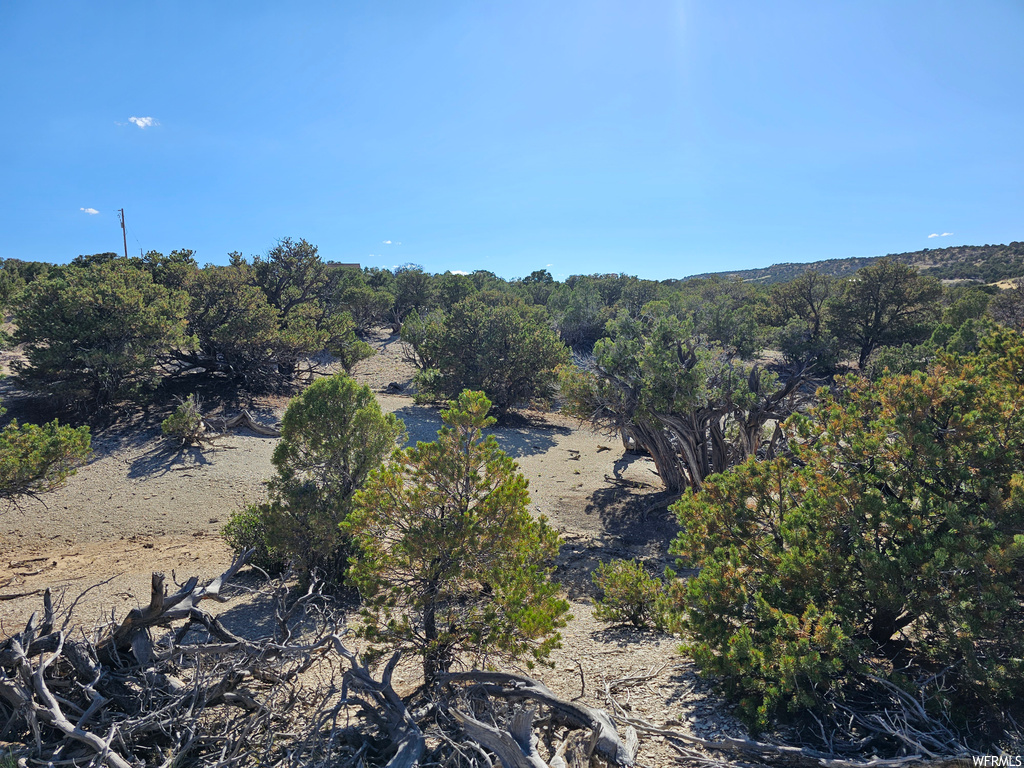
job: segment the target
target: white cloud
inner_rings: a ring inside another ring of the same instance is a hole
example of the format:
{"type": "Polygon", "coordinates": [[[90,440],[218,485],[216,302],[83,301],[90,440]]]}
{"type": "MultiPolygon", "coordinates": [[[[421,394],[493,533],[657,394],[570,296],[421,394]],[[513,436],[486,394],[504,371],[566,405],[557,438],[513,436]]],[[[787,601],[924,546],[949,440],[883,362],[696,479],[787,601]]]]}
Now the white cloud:
{"type": "Polygon", "coordinates": [[[99,210],[89,207],[90,208],[81,207],[80,210],[90,215],[95,215],[99,213],[99,210]]]}
{"type": "Polygon", "coordinates": [[[149,127],[156,126],[160,124],[154,117],[139,117],[133,116],[129,118],[129,122],[134,124],[140,128],[144,129],[149,127]]]}
{"type": "Polygon", "coordinates": [[[939,237],[939,234],[937,233],[932,233],[927,236],[929,239],[939,237]]]}
{"type": "Polygon", "coordinates": [[[382,242],[384,243],[383,244],[389,245],[393,243],[392,242],[391,240],[386,240],[382,242]]]}
{"type": "Polygon", "coordinates": [[[552,268],[553,264],[546,264],[546,267],[550,268],[551,266],[552,268]]]}
{"type": "Polygon", "coordinates": [[[955,233],[947,232],[940,233],[942,234],[937,233],[933,233],[928,235],[929,240],[931,238],[952,236],[955,233]]]}
{"type": "Polygon", "coordinates": [[[467,275],[471,274],[467,271],[463,270],[452,270],[452,274],[463,275],[467,275]]]}
{"type": "Polygon", "coordinates": [[[949,232],[945,232],[940,235],[943,237],[952,236],[954,233],[949,232]]]}

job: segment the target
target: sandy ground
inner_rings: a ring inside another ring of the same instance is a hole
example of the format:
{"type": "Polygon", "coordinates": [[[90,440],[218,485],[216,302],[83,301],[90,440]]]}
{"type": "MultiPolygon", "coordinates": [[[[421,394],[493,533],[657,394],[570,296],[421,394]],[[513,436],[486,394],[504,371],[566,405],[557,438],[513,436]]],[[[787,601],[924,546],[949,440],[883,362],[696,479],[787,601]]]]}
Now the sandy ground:
{"type": "MultiPolygon", "coordinates": [[[[94,438],[94,456],[61,490],[0,513],[0,638],[21,628],[30,613],[39,607],[41,590],[48,586],[67,603],[95,584],[75,609],[79,621],[91,623],[148,603],[150,572],[161,571],[181,581],[192,575],[211,579],[227,568],[232,556],[218,533],[233,511],[246,501],[262,499],[264,482],[272,475],[271,455],[277,440],[246,433],[232,434],[203,449],[174,450],[160,435],[157,427],[141,430],[103,431],[94,438]]],[[[591,616],[594,591],[589,577],[598,563],[614,558],[641,557],[658,571],[668,564],[667,546],[677,528],[664,507],[643,513],[664,498],[650,459],[624,455],[618,438],[598,433],[556,413],[528,412],[512,426],[495,429],[493,433],[529,480],[533,511],[547,516],[564,538],[556,575],[570,600],[575,618],[564,632],[563,648],[553,655],[554,667],[535,671],[555,691],[572,698],[583,692],[583,702],[605,707],[605,685],[616,680],[653,674],[650,680],[623,685],[618,696],[640,717],[658,723],[683,723],[699,736],[738,735],[743,731],[697,676],[690,662],[674,652],[679,640],[655,633],[606,627],[591,616]]],[[[354,377],[377,392],[382,407],[403,419],[411,442],[433,439],[441,423],[436,409],[416,405],[410,395],[383,392],[392,381],[407,386],[413,373],[396,339],[381,338],[374,342],[379,354],[357,366],[354,377]]],[[[639,761],[645,765],[666,765],[674,755],[657,737],[642,740],[639,761]]],[[[227,624],[242,632],[253,616],[240,604],[217,606],[227,624]]],[[[281,398],[264,402],[253,415],[269,424],[280,419],[287,401],[281,398]]]]}

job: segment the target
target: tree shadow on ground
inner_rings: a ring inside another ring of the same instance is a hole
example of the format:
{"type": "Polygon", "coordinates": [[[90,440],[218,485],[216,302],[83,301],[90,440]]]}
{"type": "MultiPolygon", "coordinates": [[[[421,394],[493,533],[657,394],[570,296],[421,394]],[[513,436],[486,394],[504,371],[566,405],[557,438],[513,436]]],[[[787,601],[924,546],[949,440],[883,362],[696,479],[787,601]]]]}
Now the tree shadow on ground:
{"type": "Polygon", "coordinates": [[[161,476],[176,470],[183,470],[212,464],[208,454],[219,450],[215,448],[196,446],[177,447],[153,434],[150,445],[139,455],[132,459],[127,476],[133,479],[143,477],[161,476]]]}
{"type": "Polygon", "coordinates": [[[366,340],[377,350],[385,349],[389,350],[393,347],[400,352],[403,344],[400,333],[390,333],[390,329],[386,329],[380,328],[377,334],[366,340]]]}
{"type": "Polygon", "coordinates": [[[137,446],[160,434],[160,423],[174,412],[180,402],[193,393],[199,398],[204,416],[234,416],[244,409],[249,410],[257,421],[271,424],[277,421],[295,389],[284,389],[278,394],[260,394],[248,392],[224,377],[195,373],[165,380],[155,389],[143,392],[133,399],[122,401],[100,409],[85,406],[60,408],[44,396],[19,389],[13,379],[0,380],[0,396],[7,411],[0,420],[0,427],[15,418],[22,423],[45,423],[54,419],[71,426],[89,426],[92,436],[92,462],[112,453],[137,446]]]}
{"type": "MultiPolygon", "coordinates": [[[[517,416],[514,420],[505,422],[485,431],[485,435],[493,435],[504,452],[513,458],[517,458],[538,453],[543,453],[555,446],[555,435],[569,435],[572,431],[567,427],[550,424],[540,419],[517,416]]],[[[436,440],[438,431],[443,427],[439,409],[434,407],[410,404],[392,411],[396,416],[404,422],[408,437],[403,447],[415,446],[417,442],[431,442],[436,440]]]]}
{"type": "Polygon", "coordinates": [[[644,549],[666,547],[679,530],[673,514],[668,511],[668,506],[679,496],[662,490],[653,489],[649,486],[641,487],[632,480],[612,483],[593,492],[584,510],[588,514],[598,514],[607,535],[616,538],[622,546],[644,549]]]}
{"type": "Polygon", "coordinates": [[[590,636],[595,642],[607,645],[614,645],[620,647],[634,647],[642,643],[657,643],[668,635],[658,630],[647,628],[638,628],[628,624],[614,624],[591,632],[590,636]]]}
{"type": "Polygon", "coordinates": [[[598,565],[618,559],[637,559],[643,562],[652,575],[662,576],[666,567],[674,565],[675,557],[669,554],[669,548],[679,529],[678,523],[666,507],[676,496],[663,491],[639,493],[617,483],[594,491],[585,509],[587,513],[600,515],[604,531],[599,536],[567,534],[560,549],[554,577],[572,598],[598,596],[591,579],[598,565]]]}
{"type": "Polygon", "coordinates": [[[494,435],[503,451],[514,458],[543,453],[554,447],[556,443],[556,436],[566,436],[572,433],[571,429],[564,426],[551,424],[541,418],[533,417],[522,414],[511,414],[487,433],[494,435]]]}
{"type": "MultiPolygon", "coordinates": [[[[216,614],[216,618],[232,633],[248,640],[259,640],[273,637],[279,633],[278,609],[286,610],[293,605],[297,599],[306,593],[293,582],[288,583],[290,590],[282,607],[278,591],[279,585],[268,582],[264,574],[254,568],[246,568],[240,572],[224,591],[230,603],[230,607],[216,614]]],[[[318,598],[305,609],[298,608],[287,623],[293,637],[300,638],[317,632],[329,612],[339,623],[343,621],[347,612],[353,608],[352,600],[343,596],[336,600],[328,598],[318,598]]],[[[193,631],[205,633],[204,629],[200,627],[193,631]]]]}
{"type": "Polygon", "coordinates": [[[626,452],[620,458],[616,460],[613,466],[613,473],[616,479],[623,482],[628,482],[622,474],[635,463],[645,458],[642,454],[634,452],[626,452]]]}
{"type": "Polygon", "coordinates": [[[404,423],[407,434],[407,439],[402,448],[414,446],[419,442],[431,442],[435,440],[438,432],[443,425],[439,413],[436,409],[411,403],[392,412],[404,423]]]}

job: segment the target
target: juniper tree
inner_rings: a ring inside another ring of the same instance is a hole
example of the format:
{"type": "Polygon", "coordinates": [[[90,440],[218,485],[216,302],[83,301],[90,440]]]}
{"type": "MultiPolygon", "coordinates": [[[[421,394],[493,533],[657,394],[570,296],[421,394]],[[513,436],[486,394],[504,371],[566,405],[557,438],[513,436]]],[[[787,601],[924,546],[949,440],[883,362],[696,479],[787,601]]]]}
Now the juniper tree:
{"type": "MultiPolygon", "coordinates": [[[[59,424],[57,420],[42,425],[32,424],[19,424],[17,420],[13,420],[0,430],[0,499],[11,501],[22,495],[33,496],[53,490],[61,485],[89,455],[91,440],[89,428],[84,426],[77,428],[59,424]]],[[[5,412],[0,408],[0,417],[5,412]]]]}
{"type": "Polygon", "coordinates": [[[883,259],[859,271],[845,283],[842,293],[832,301],[829,324],[831,332],[858,354],[858,368],[864,369],[872,352],[880,346],[923,341],[931,332],[931,327],[940,311],[939,302],[942,292],[941,284],[933,278],[922,276],[912,267],[889,259],[883,259]]]}
{"type": "Polygon", "coordinates": [[[149,273],[118,258],[88,266],[72,266],[51,270],[46,277],[31,284],[14,313],[15,342],[24,344],[27,363],[15,366],[19,383],[26,388],[49,395],[62,404],[108,405],[157,379],[156,361],[172,349],[190,346],[186,325],[186,294],[155,283],[149,273]]]}
{"type": "Polygon", "coordinates": [[[383,414],[369,387],[359,385],[342,373],[317,380],[289,403],[282,422],[281,439],[271,458],[277,474],[268,484],[269,498],[265,502],[253,504],[234,514],[224,534],[238,551],[254,545],[264,559],[290,561],[305,576],[315,570],[329,582],[337,585],[343,580],[349,552],[347,535],[338,527],[351,510],[353,495],[392,450],[404,431],[400,421],[392,414],[383,414]]]}
{"type": "Polygon", "coordinates": [[[486,292],[472,295],[456,303],[449,313],[435,312],[410,316],[408,331],[403,326],[403,339],[413,345],[421,369],[416,378],[422,397],[442,400],[456,397],[465,388],[484,391],[498,414],[533,400],[550,396],[555,382],[557,367],[569,360],[569,351],[547,324],[547,314],[543,308],[531,306],[511,295],[486,292]]]}

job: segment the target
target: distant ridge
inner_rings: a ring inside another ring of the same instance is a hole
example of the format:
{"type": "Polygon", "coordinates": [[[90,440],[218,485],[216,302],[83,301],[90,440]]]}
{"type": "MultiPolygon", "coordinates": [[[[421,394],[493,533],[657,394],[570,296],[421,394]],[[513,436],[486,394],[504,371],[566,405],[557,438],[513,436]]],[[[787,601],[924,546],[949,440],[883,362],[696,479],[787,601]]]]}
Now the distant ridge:
{"type": "MultiPolygon", "coordinates": [[[[961,246],[939,249],[931,249],[899,254],[887,254],[888,258],[917,267],[922,273],[944,280],[989,283],[1024,277],[1024,242],[1014,241],[1007,245],[961,246]]],[[[880,256],[825,260],[807,263],[782,263],[763,268],[725,272],[705,273],[683,278],[687,280],[712,277],[770,284],[790,281],[809,271],[814,271],[834,277],[846,277],[884,257],[880,256]]]]}

